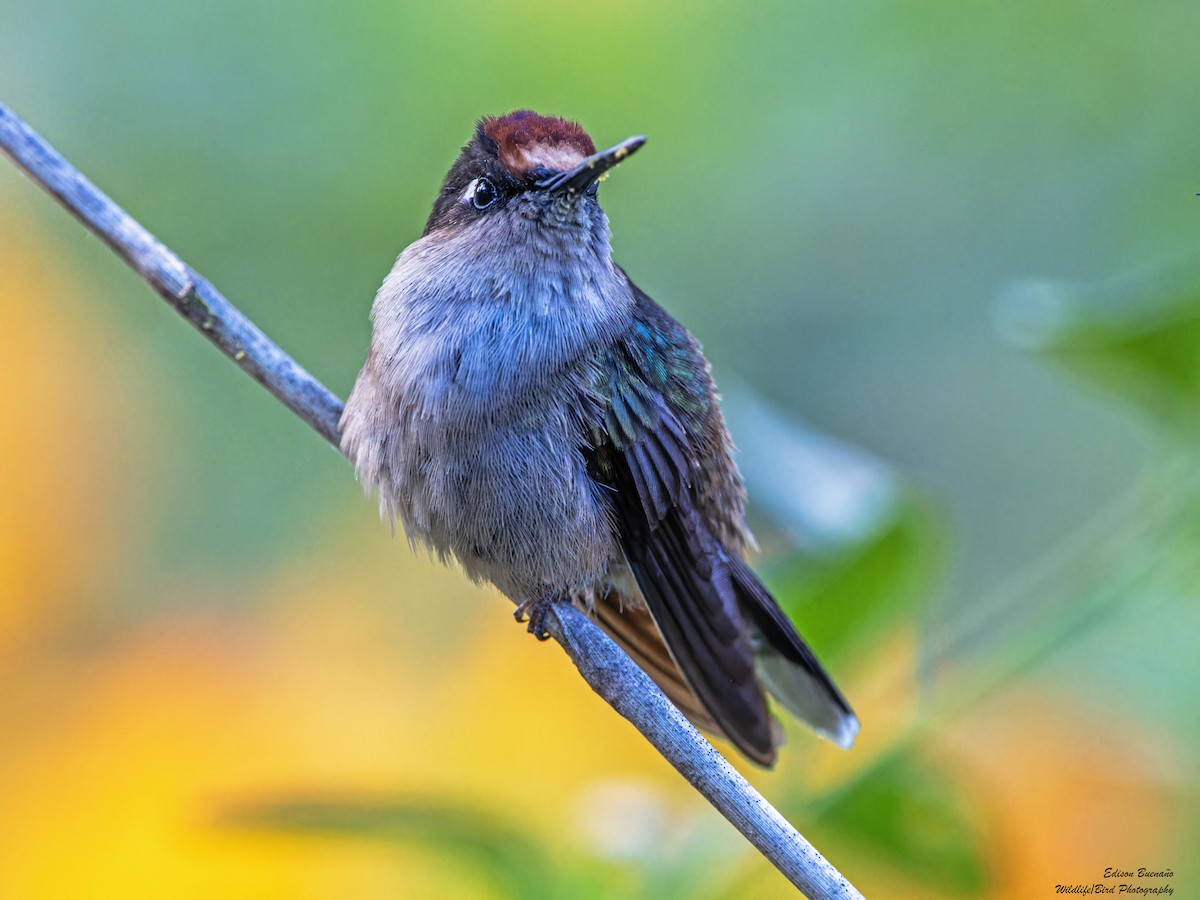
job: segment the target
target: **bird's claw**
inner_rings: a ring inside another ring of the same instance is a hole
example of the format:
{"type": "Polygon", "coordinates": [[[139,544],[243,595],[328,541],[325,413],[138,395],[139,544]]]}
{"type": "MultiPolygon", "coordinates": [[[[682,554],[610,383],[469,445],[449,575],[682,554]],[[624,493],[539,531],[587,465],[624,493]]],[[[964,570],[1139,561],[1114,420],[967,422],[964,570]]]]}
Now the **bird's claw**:
{"type": "Polygon", "coordinates": [[[546,627],[546,618],[557,598],[551,595],[521,602],[514,613],[514,617],[518,623],[528,621],[527,631],[541,641],[549,640],[550,634],[546,627]]]}

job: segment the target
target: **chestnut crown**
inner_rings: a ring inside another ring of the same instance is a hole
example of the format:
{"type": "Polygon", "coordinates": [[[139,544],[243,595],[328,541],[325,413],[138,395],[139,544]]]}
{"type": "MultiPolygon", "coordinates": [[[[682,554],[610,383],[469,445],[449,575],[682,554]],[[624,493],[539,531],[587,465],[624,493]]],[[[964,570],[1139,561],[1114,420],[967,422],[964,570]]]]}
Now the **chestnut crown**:
{"type": "Polygon", "coordinates": [[[542,116],[525,108],[501,116],[481,118],[474,132],[447,174],[423,233],[427,234],[436,229],[466,224],[479,216],[503,208],[511,198],[523,194],[540,193],[573,199],[583,196],[595,197],[597,181],[605,172],[643,144],[644,138],[634,137],[597,154],[593,140],[578,123],[556,116],[542,116]]]}

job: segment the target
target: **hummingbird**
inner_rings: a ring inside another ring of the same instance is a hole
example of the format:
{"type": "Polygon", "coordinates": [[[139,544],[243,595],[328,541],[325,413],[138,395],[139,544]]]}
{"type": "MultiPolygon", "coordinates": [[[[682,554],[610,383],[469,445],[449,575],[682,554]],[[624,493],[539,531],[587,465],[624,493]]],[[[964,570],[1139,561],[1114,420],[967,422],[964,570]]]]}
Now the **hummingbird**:
{"type": "Polygon", "coordinates": [[[745,493],[709,366],[697,341],[613,261],[608,220],[597,199],[599,180],[646,141],[637,135],[599,152],[579,123],[521,110],[480,120],[446,176],[420,238],[402,251],[373,301],[371,348],[341,416],[342,447],[366,487],[377,489],[382,517],[400,520],[411,545],[425,545],[444,562],[455,560],[474,582],[489,582],[517,604],[516,618],[545,640],[544,617],[553,602],[578,605],[621,645],[696,726],[729,740],[752,763],[772,767],[783,735],[769,708],[768,695],[822,736],[848,749],[859,729],[859,720],[745,558],[754,541],[744,519],[745,493]]]}

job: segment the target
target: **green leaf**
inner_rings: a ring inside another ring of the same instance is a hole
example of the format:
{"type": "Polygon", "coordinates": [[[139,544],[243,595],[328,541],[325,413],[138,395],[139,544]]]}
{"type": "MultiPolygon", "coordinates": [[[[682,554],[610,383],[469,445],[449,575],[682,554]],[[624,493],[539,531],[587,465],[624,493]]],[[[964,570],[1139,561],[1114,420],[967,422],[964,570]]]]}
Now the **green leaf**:
{"type": "Polygon", "coordinates": [[[908,751],[885,758],[847,788],[822,802],[821,830],[860,849],[860,866],[867,854],[911,879],[930,883],[931,893],[956,893],[977,894],[987,882],[984,847],[978,824],[978,810],[968,803],[969,794],[947,774],[946,767],[934,764],[908,751]]]}
{"type": "Polygon", "coordinates": [[[778,599],[823,658],[832,661],[856,647],[870,646],[888,626],[900,620],[911,621],[931,592],[942,555],[943,538],[934,513],[915,495],[903,497],[891,522],[865,540],[829,557],[799,556],[771,574],[768,580],[778,599]]]}
{"type": "Polygon", "coordinates": [[[1012,342],[1044,353],[1096,384],[1129,401],[1171,431],[1193,431],[1200,423],[1200,272],[1195,267],[1149,276],[1132,276],[1102,285],[1083,286],[1050,282],[1026,282],[1011,289],[999,300],[997,316],[1000,329],[1012,342]]]}
{"type": "Polygon", "coordinates": [[[419,800],[364,801],[345,799],[294,798],[281,801],[242,805],[225,811],[220,820],[224,827],[294,833],[336,838],[423,845],[454,860],[457,867],[466,867],[504,897],[558,897],[563,884],[559,873],[540,845],[528,836],[478,810],[419,800]]]}

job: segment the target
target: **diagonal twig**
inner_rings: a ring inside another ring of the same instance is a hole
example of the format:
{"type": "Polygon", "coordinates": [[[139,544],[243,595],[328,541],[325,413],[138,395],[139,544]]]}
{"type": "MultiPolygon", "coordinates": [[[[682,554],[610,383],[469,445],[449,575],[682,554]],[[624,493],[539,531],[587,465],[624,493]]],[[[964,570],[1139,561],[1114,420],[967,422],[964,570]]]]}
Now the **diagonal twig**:
{"type": "MultiPolygon", "coordinates": [[[[107,197],[8,108],[0,102],[0,147],[36,182],[129,264],[155,291],[216,346],[337,449],[340,441],[338,424],[343,403],[268,338],[212,286],[107,197]]],[[[862,895],[807,842],[691,725],[658,688],[607,635],[583,613],[559,603],[548,618],[547,628],[594,690],[619,712],[794,885],[810,898],[860,899],[862,895]]]]}

